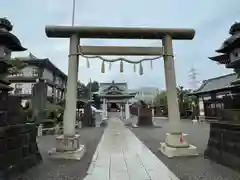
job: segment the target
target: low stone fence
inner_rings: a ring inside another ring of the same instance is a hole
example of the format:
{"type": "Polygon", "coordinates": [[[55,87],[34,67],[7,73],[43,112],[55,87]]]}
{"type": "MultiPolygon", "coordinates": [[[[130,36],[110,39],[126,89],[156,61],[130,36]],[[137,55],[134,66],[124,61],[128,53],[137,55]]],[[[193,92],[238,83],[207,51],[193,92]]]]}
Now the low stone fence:
{"type": "MultiPolygon", "coordinates": [[[[63,134],[63,127],[58,124],[53,127],[49,128],[44,128],[42,124],[41,123],[38,127],[37,134],[39,136],[48,135],[63,134]]],[[[81,128],[82,127],[81,124],[82,124],[81,121],[75,124],[76,129],[77,128],[81,128]]]]}
{"type": "Polygon", "coordinates": [[[207,147],[204,153],[205,156],[210,159],[217,162],[217,163],[222,164],[237,170],[240,170],[240,124],[235,123],[231,122],[210,122],[210,133],[207,147]]]}
{"type": "MultiPolygon", "coordinates": [[[[62,134],[63,134],[63,127],[61,125],[57,124],[56,125],[52,127],[44,128],[43,124],[40,124],[37,129],[37,136],[49,135],[62,134]]],[[[96,120],[95,127],[100,127],[102,122],[102,118],[99,112],[96,116],[96,120]]],[[[80,122],[76,122],[75,127],[78,128],[82,128],[82,121],[78,121],[80,122]]]]}
{"type": "Polygon", "coordinates": [[[0,127],[0,179],[8,179],[17,175],[25,171],[41,162],[42,160],[36,141],[37,131],[36,125],[31,123],[32,124],[24,124],[4,126],[0,127]]]}

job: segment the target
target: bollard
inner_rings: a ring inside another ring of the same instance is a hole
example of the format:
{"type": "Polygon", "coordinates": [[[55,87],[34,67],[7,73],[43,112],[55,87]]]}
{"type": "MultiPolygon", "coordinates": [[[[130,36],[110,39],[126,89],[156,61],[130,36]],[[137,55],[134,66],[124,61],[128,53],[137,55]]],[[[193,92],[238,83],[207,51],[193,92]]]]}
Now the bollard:
{"type": "Polygon", "coordinates": [[[60,132],[60,126],[61,125],[57,124],[55,126],[55,134],[59,134],[60,132]]]}
{"type": "Polygon", "coordinates": [[[43,125],[41,123],[38,127],[38,136],[42,136],[43,134],[43,125]]]}

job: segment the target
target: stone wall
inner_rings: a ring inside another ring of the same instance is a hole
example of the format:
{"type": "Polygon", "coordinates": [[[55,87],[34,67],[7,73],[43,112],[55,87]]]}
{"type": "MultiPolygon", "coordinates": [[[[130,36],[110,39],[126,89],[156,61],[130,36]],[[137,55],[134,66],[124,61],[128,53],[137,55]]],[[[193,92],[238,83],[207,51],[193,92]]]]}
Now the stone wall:
{"type": "MultiPolygon", "coordinates": [[[[23,124],[19,125],[14,125],[6,127],[0,127],[0,178],[7,179],[10,177],[8,176],[13,176],[25,171],[26,170],[34,166],[39,163],[42,159],[37,146],[36,139],[37,130],[35,124],[23,124]]],[[[2,114],[0,118],[2,119],[2,114]]]]}
{"type": "Polygon", "coordinates": [[[233,123],[229,122],[211,122],[210,127],[210,133],[207,148],[204,153],[204,155],[212,160],[217,162],[217,163],[225,165],[234,169],[240,170],[240,124],[233,123]]]}
{"type": "Polygon", "coordinates": [[[24,114],[20,104],[20,98],[16,97],[8,96],[7,93],[0,93],[0,179],[7,179],[11,176],[15,176],[24,171],[34,166],[39,163],[42,159],[40,154],[38,148],[36,141],[37,131],[36,125],[32,123],[26,123],[26,117],[24,114]]]}

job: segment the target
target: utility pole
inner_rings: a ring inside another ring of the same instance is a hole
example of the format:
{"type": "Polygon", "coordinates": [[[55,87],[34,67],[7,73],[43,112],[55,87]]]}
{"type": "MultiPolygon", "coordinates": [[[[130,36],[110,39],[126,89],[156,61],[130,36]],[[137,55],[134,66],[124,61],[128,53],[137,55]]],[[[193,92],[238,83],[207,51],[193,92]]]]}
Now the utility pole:
{"type": "Polygon", "coordinates": [[[75,18],[75,10],[76,2],[77,1],[73,0],[72,14],[72,26],[74,26],[75,18]]]}
{"type": "Polygon", "coordinates": [[[193,67],[192,67],[189,72],[189,76],[190,80],[191,88],[195,90],[196,88],[197,90],[198,86],[199,80],[198,82],[197,77],[198,73],[197,73],[195,68],[193,67]]]}

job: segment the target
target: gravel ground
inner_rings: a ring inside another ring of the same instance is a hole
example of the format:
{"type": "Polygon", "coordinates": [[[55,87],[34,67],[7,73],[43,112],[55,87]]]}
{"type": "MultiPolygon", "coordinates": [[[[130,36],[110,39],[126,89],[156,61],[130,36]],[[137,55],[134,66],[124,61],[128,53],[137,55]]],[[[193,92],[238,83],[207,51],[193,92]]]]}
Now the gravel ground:
{"type": "MultiPolygon", "coordinates": [[[[168,168],[182,180],[240,180],[240,173],[234,171],[227,167],[223,166],[204,158],[203,154],[206,147],[209,135],[209,124],[194,124],[189,120],[181,120],[181,126],[182,130],[189,135],[188,142],[196,146],[197,146],[200,156],[194,157],[182,157],[168,158],[162,154],[159,150],[160,145],[159,143],[165,141],[165,133],[167,132],[168,124],[167,120],[163,118],[155,118],[154,123],[158,125],[162,126],[162,128],[130,128],[133,133],[163,162],[168,166],[168,168]]],[[[131,120],[136,123],[136,117],[131,120]]]]}
{"type": "Polygon", "coordinates": [[[41,153],[43,157],[43,163],[38,166],[31,169],[16,179],[17,180],[82,180],[85,176],[93,155],[99,142],[104,131],[104,126],[99,128],[84,128],[79,131],[81,138],[81,143],[85,145],[87,150],[84,156],[80,161],[74,160],[65,160],[53,159],[48,156],[48,150],[54,147],[55,141],[54,136],[43,136],[38,139],[39,148],[41,153]]]}

